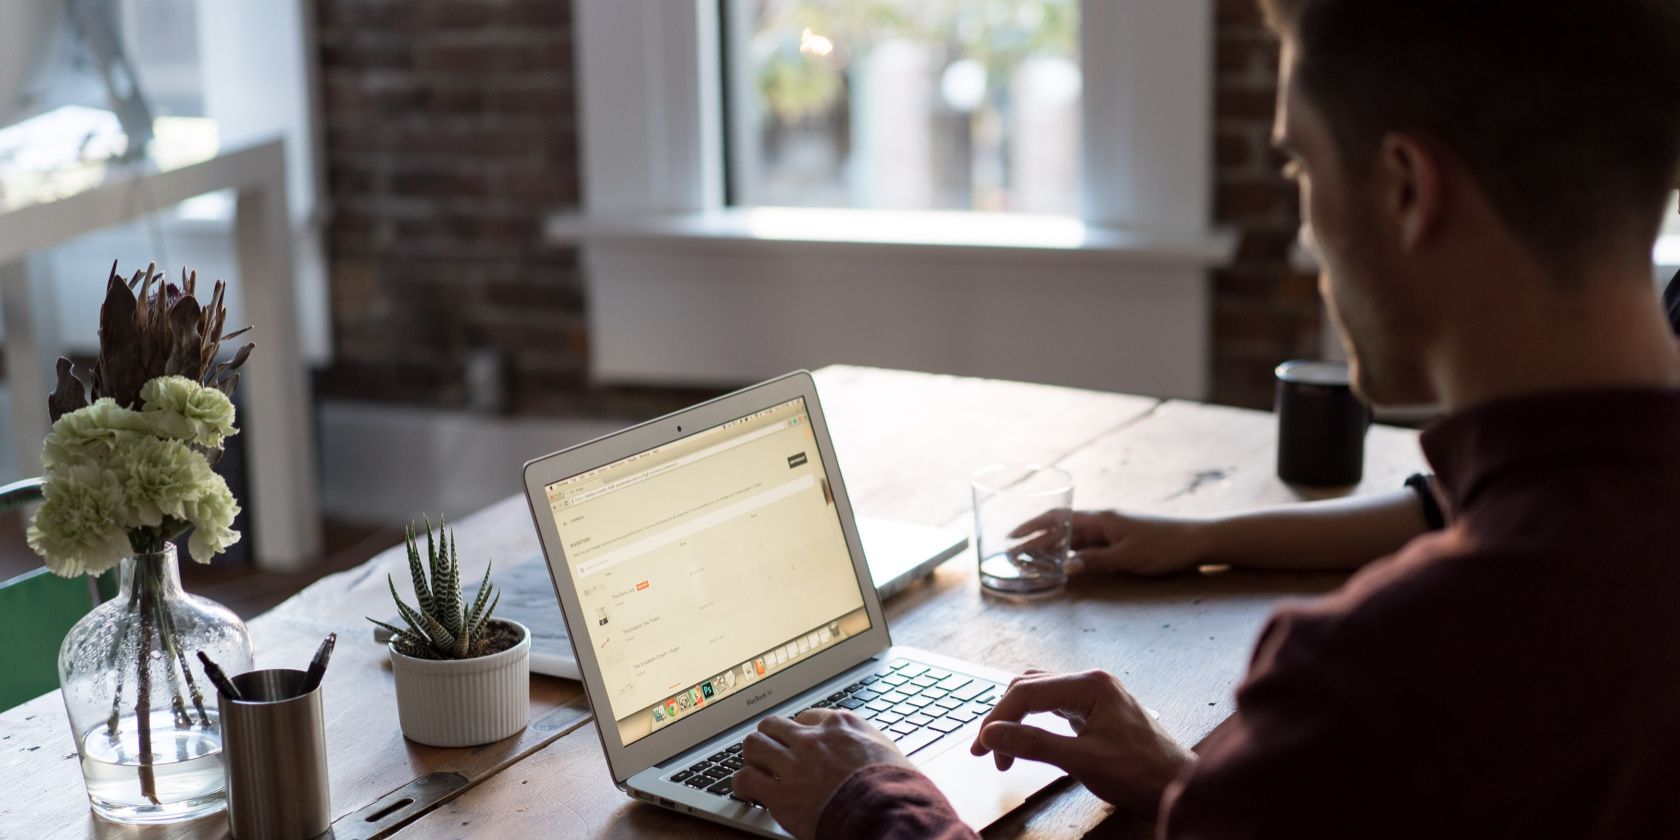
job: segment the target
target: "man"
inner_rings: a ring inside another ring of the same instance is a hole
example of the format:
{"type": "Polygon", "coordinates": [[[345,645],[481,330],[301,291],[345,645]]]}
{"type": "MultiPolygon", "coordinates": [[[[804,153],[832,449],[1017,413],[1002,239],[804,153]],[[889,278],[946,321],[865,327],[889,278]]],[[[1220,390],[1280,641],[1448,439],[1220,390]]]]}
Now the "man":
{"type": "MultiPolygon", "coordinates": [[[[997,759],[1050,761],[1116,806],[1159,815],[1164,837],[1680,837],[1680,577],[1680,527],[1670,513],[1680,493],[1680,357],[1653,288],[1651,254],[1666,196],[1680,172],[1680,0],[1261,0],[1283,45],[1276,142],[1301,190],[1304,236],[1322,258],[1321,290],[1349,351],[1358,392],[1377,404],[1439,403],[1447,417],[1422,436],[1451,515],[1451,527],[1417,538],[1328,597],[1280,610],[1261,636],[1233,716],[1192,754],[1159,730],[1110,674],[1028,675],[1016,680],[987,721],[975,749],[997,759]],[[1076,724],[1071,739],[1017,723],[1030,711],[1060,711],[1076,724]]],[[[970,837],[945,802],[870,725],[848,713],[823,710],[767,722],[747,740],[737,786],[800,837],[970,837]]]]}

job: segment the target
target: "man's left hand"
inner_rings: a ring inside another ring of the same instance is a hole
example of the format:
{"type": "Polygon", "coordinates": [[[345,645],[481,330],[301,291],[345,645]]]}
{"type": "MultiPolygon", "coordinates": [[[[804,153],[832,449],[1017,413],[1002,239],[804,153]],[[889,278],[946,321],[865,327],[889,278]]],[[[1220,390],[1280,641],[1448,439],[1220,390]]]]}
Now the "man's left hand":
{"type": "Polygon", "coordinates": [[[825,709],[806,709],[793,719],[775,716],[766,719],[743,742],[742,758],[744,765],[734,776],[737,795],[763,804],[786,830],[800,838],[814,838],[819,817],[832,796],[853,772],[869,765],[888,764],[910,767],[910,762],[890,739],[860,717],[848,711],[825,709]]]}

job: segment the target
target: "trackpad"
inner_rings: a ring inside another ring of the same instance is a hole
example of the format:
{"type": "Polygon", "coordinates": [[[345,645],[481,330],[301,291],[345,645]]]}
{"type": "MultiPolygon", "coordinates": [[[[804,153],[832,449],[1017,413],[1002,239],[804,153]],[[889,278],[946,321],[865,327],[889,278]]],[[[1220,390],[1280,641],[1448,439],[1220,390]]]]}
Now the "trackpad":
{"type": "MultiPolygon", "coordinates": [[[[975,756],[970,753],[969,745],[980,730],[975,726],[964,738],[917,768],[929,777],[950,801],[963,821],[977,832],[1024,803],[1028,797],[1065,775],[1062,769],[1046,764],[1018,759],[1006,773],[997,771],[993,755],[975,756]]],[[[1073,735],[1066,719],[1050,714],[1037,714],[1026,717],[1025,723],[1062,735],[1073,735]]]]}

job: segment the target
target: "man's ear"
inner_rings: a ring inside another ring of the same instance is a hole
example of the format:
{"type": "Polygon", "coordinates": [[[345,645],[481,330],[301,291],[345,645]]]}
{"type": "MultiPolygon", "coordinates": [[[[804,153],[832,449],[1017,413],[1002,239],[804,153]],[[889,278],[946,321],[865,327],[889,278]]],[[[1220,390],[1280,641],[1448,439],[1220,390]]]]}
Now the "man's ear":
{"type": "Polygon", "coordinates": [[[1442,162],[1431,147],[1414,137],[1402,134],[1391,134],[1382,139],[1378,163],[1379,209],[1389,220],[1396,235],[1396,246],[1403,252],[1414,252],[1435,233],[1444,210],[1444,191],[1442,162]]]}

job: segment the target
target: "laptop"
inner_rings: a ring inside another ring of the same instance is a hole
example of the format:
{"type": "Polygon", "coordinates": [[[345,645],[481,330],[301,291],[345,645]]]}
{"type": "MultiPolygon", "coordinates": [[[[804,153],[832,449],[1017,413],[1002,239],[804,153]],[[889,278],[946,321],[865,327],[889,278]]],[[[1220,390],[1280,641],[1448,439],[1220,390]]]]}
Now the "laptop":
{"type": "MultiPolygon", "coordinates": [[[[523,469],[525,489],[614,784],[634,798],[766,836],[788,837],[764,807],[733,795],[732,776],[742,766],[741,741],[767,715],[791,716],[811,707],[849,709],[888,735],[943,792],[969,826],[982,829],[1063,775],[1056,767],[1023,761],[1004,772],[968,751],[981,719],[996,702],[1012,675],[983,665],[892,644],[810,373],[797,372],[530,462],[523,469]]],[[[1067,735],[1066,721],[1052,715],[1034,715],[1028,721],[1067,735]]]]}
{"type": "Polygon", "coordinates": [[[949,529],[890,519],[861,516],[856,521],[873,583],[881,600],[887,600],[921,580],[932,575],[936,568],[968,547],[967,535],[949,529]]]}

